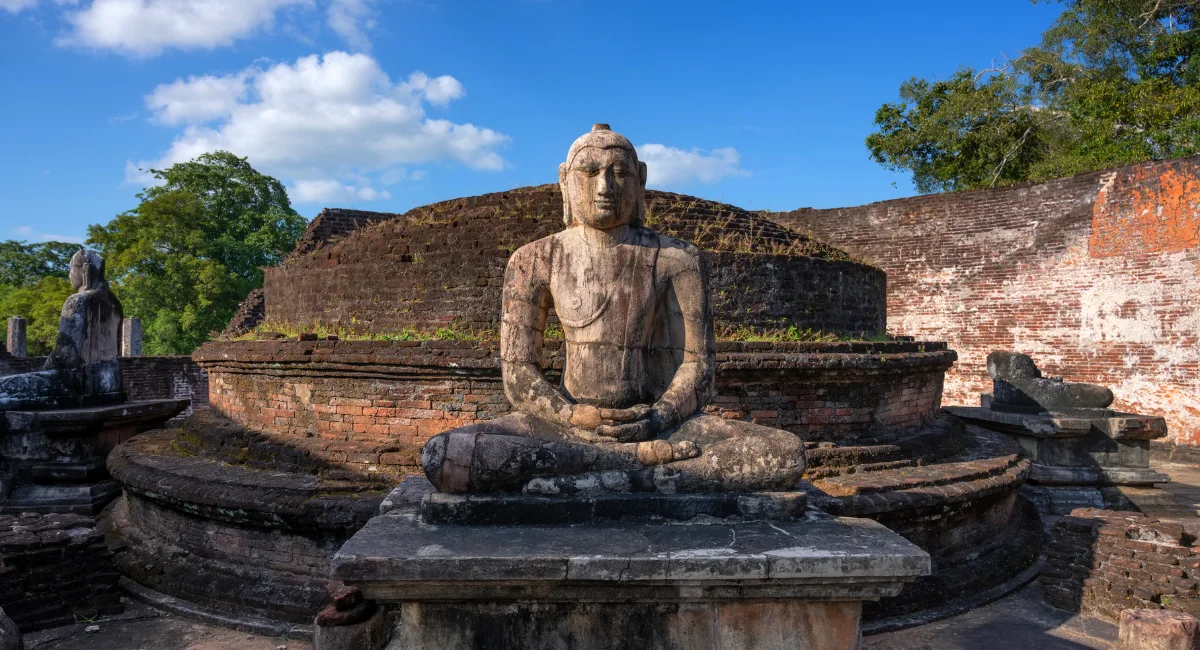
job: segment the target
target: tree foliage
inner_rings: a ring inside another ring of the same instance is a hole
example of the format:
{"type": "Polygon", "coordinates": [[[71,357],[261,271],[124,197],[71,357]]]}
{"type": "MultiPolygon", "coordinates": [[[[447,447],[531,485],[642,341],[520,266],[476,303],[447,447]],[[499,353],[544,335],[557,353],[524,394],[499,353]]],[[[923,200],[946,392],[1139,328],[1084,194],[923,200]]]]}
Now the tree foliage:
{"type": "Polygon", "coordinates": [[[1200,55],[1200,0],[1061,0],[1065,10],[1042,36],[1041,43],[1022,52],[1019,57],[982,71],[963,67],[945,80],[910,79],[901,84],[899,102],[885,104],[877,111],[874,123],[877,128],[866,140],[872,159],[893,171],[911,171],[916,188],[922,192],[983,188],[1060,177],[1115,166],[1200,153],[1200,55]]]}
{"type": "Polygon", "coordinates": [[[81,245],[63,242],[27,243],[9,240],[0,243],[0,322],[11,316],[21,316],[26,319],[27,349],[30,355],[46,354],[55,342],[62,304],[72,291],[67,280],[71,258],[81,245]]]}
{"type": "Polygon", "coordinates": [[[68,278],[71,257],[82,247],[77,244],[53,241],[33,244],[12,240],[0,242],[0,285],[7,285],[11,287],[22,287],[37,283],[40,279],[47,276],[63,278],[68,278]]]}
{"type": "Polygon", "coordinates": [[[128,317],[143,318],[144,348],[148,354],[188,354],[206,340],[211,332],[223,329],[248,291],[262,285],[262,267],[276,264],[293,248],[306,223],[293,209],[280,181],[255,171],[245,159],[221,150],[163,170],[149,170],[162,184],[139,193],[140,205],[105,224],[88,227],[88,242],[98,247],[105,256],[107,271],[128,317]]]}
{"type": "Polygon", "coordinates": [[[17,287],[0,288],[0,313],[6,318],[15,315],[23,316],[26,320],[26,337],[27,353],[31,355],[45,355],[51,351],[56,341],[61,311],[64,302],[73,292],[67,279],[56,275],[47,275],[23,286],[17,287]]]}

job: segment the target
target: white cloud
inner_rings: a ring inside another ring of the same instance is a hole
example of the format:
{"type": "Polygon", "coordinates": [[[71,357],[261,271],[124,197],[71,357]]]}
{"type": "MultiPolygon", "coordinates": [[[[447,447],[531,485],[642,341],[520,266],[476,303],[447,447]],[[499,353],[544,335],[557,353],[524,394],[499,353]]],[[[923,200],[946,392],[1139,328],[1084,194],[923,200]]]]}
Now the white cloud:
{"type": "Polygon", "coordinates": [[[60,44],[111,50],[142,57],[153,56],[171,48],[187,50],[206,49],[230,45],[236,41],[272,24],[278,11],[285,7],[311,4],[312,0],[94,0],[88,5],[64,15],[72,31],[58,40],[60,44]]]}
{"type": "MultiPolygon", "coordinates": [[[[63,19],[70,29],[56,40],[58,44],[118,52],[135,57],[153,57],[169,49],[190,50],[208,50],[229,45],[272,27],[276,20],[288,10],[304,11],[323,10],[328,27],[346,41],[352,49],[369,51],[371,46],[367,33],[376,26],[372,5],[378,0],[85,0],[53,0],[56,5],[79,5],[77,9],[64,10],[63,19]]],[[[40,0],[0,0],[0,9],[14,13],[36,6],[40,0]]],[[[294,20],[284,25],[295,25],[294,20]]]]}
{"type": "Polygon", "coordinates": [[[37,4],[39,0],[0,0],[0,8],[14,14],[33,7],[37,4]]]}
{"type": "Polygon", "coordinates": [[[413,72],[402,86],[406,89],[418,93],[432,104],[444,106],[453,100],[465,96],[465,90],[460,82],[453,77],[446,75],[431,79],[422,72],[413,72]]]}
{"type": "Polygon", "coordinates": [[[187,122],[205,122],[229,115],[246,93],[246,73],[222,77],[210,76],[198,77],[194,76],[157,87],[152,94],[146,97],[146,105],[154,112],[156,120],[169,125],[174,125],[187,122]]]}
{"type": "Polygon", "coordinates": [[[371,45],[364,31],[374,28],[375,23],[367,0],[332,0],[327,9],[327,20],[331,29],[340,36],[353,48],[369,52],[371,45]]]}
{"type": "Polygon", "coordinates": [[[711,184],[730,176],[746,176],[750,173],[739,167],[740,156],[735,148],[729,147],[714,149],[707,153],[699,149],[685,150],[660,144],[647,143],[637,147],[639,159],[647,164],[648,178],[648,185],[659,187],[666,185],[683,185],[696,182],[711,184]]]}
{"type": "Polygon", "coordinates": [[[365,201],[384,200],[392,197],[387,190],[380,191],[368,186],[360,186],[346,185],[336,180],[328,179],[320,180],[304,180],[296,181],[289,191],[290,198],[297,202],[321,202],[358,200],[365,201]]]}
{"type": "Polygon", "coordinates": [[[247,157],[258,170],[283,178],[294,188],[298,202],[353,198],[367,200],[388,198],[388,192],[372,189],[375,184],[389,185],[405,178],[420,180],[423,170],[404,171],[403,166],[449,161],[480,170],[501,170],[506,163],[497,151],[510,138],[491,129],[427,117],[424,104],[444,104],[464,94],[461,83],[449,76],[431,78],[417,71],[402,82],[393,82],[369,55],[333,52],[320,56],[314,55],[262,69],[250,68],[232,75],[193,77],[158,86],[146,99],[155,121],[184,126],[166,153],[157,160],[126,164],[126,180],[133,183],[149,180],[138,168],[163,168],[221,148],[247,157]]]}
{"type": "Polygon", "coordinates": [[[23,225],[14,227],[10,230],[15,234],[24,240],[29,241],[43,242],[54,241],[83,244],[84,238],[75,236],[71,236],[48,233],[40,233],[30,226],[23,225]]]}

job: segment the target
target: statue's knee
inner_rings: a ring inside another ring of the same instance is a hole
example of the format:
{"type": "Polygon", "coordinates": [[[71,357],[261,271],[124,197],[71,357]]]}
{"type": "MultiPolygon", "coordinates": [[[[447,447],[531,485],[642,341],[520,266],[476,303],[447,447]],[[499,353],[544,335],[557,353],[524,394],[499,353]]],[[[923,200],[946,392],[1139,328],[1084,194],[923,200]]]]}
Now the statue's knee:
{"type": "Polygon", "coordinates": [[[431,437],[424,446],[421,455],[421,463],[424,473],[435,485],[439,482],[437,477],[440,473],[445,459],[448,440],[448,432],[444,432],[431,437]]]}

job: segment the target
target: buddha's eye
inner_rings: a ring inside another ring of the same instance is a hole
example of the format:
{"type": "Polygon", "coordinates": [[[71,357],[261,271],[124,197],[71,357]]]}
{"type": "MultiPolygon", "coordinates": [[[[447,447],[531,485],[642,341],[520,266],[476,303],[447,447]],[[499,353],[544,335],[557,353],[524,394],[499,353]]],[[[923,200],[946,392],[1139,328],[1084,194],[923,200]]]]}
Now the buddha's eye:
{"type": "Polygon", "coordinates": [[[602,171],[602,167],[598,165],[594,164],[587,164],[582,166],[577,170],[588,176],[596,176],[602,171]]]}
{"type": "Polygon", "coordinates": [[[627,167],[622,166],[615,166],[614,169],[614,174],[619,177],[623,178],[629,176],[629,172],[627,167]]]}

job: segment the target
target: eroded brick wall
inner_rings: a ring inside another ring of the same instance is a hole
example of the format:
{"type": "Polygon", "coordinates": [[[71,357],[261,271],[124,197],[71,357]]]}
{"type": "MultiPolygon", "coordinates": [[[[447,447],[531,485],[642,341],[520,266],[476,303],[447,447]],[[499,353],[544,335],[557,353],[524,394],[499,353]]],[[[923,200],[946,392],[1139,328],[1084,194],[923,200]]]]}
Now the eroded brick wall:
{"type": "MultiPolygon", "coordinates": [[[[197,361],[209,370],[211,405],[235,421],[259,432],[304,439],[304,448],[335,463],[378,464],[391,469],[416,465],[425,442],[436,433],[503,415],[511,410],[501,385],[495,349],[474,343],[437,341],[236,341],[207,344],[196,353],[197,361]],[[320,445],[316,441],[351,444],[320,445]]],[[[721,343],[718,350],[717,397],[705,410],[723,416],[791,430],[810,440],[849,443],[912,431],[930,421],[939,411],[943,372],[954,360],[953,352],[933,343],[816,344],[721,343]]],[[[556,368],[558,344],[548,344],[545,367],[556,368]]]]}
{"type": "Polygon", "coordinates": [[[193,403],[174,420],[179,420],[190,414],[194,408],[208,403],[209,390],[207,373],[188,356],[121,357],[122,385],[130,400],[173,399],[190,399],[193,403]]]}
{"type": "Polygon", "coordinates": [[[93,619],[102,614],[111,615],[123,611],[117,584],[119,576],[112,562],[112,552],[105,546],[103,534],[97,530],[92,517],[70,514],[26,514],[0,516],[0,606],[24,633],[93,619]]]}
{"type": "MultiPolygon", "coordinates": [[[[363,213],[362,226],[329,245],[303,242],[282,265],[264,270],[263,305],[266,322],[304,328],[322,325],[352,332],[397,332],[408,328],[428,331],[453,324],[463,329],[486,330],[498,328],[504,269],[509,255],[522,245],[562,230],[562,199],[556,184],[449,201],[419,208],[404,214],[363,213]]],[[[710,273],[714,312],[718,322],[730,326],[746,325],[767,329],[795,327],[850,334],[882,332],[886,324],[886,276],[875,268],[846,259],[846,255],[736,207],[668,193],[647,192],[647,224],[664,233],[695,242],[703,251],[710,273]]],[[[309,233],[316,237],[319,229],[315,219],[309,233]]],[[[356,222],[348,221],[338,228],[349,228],[356,222]]]]}
{"type": "Polygon", "coordinates": [[[1078,509],[1056,523],[1046,551],[1047,563],[1039,578],[1046,601],[1055,607],[1101,617],[1116,622],[1122,610],[1132,608],[1173,609],[1200,616],[1200,595],[1197,591],[1200,575],[1200,548],[1194,547],[1195,537],[1176,523],[1159,521],[1141,513],[1078,509]]]}
{"type": "Polygon", "coordinates": [[[771,213],[770,218],[882,268],[888,275],[888,326],[892,333],[948,342],[959,354],[959,364],[946,376],[945,397],[948,404],[977,404],[980,392],[991,392],[984,359],[991,350],[1012,349],[1032,355],[1047,374],[1107,385],[1115,391],[1117,409],[1166,416],[1172,442],[1200,445],[1200,189],[1200,156],[1173,161],[1145,164],[1038,184],[991,190],[923,196],[849,208],[771,213]]]}

